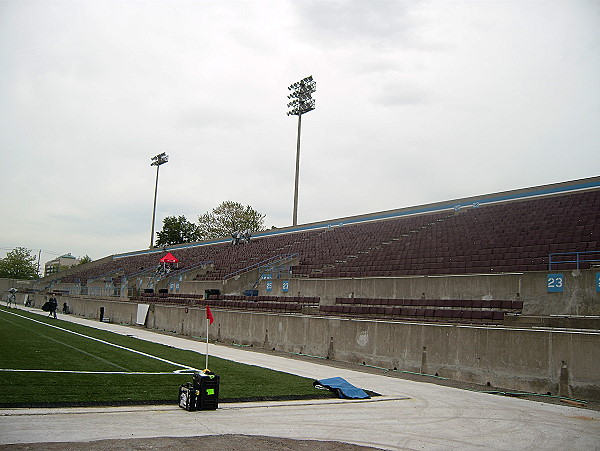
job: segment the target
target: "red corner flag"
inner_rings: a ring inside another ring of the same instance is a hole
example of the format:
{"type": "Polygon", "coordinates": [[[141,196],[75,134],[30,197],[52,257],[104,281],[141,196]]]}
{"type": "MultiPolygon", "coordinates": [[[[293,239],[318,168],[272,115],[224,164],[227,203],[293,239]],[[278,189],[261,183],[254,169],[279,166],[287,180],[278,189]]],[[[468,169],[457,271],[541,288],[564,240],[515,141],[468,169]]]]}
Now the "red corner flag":
{"type": "Polygon", "coordinates": [[[206,309],[206,317],[209,321],[209,323],[211,326],[214,321],[214,318],[211,311],[210,307],[207,304],[206,309]]]}

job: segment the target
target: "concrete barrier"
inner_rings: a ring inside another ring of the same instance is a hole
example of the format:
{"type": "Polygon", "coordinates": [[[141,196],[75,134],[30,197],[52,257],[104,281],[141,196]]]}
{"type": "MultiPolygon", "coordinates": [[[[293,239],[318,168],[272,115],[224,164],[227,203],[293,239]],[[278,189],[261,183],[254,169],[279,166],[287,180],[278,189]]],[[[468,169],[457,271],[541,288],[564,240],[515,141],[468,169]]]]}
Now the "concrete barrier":
{"type": "Polygon", "coordinates": [[[104,318],[108,318],[113,323],[132,325],[136,323],[137,311],[137,304],[132,302],[125,302],[106,299],[96,299],[82,298],[67,296],[61,296],[59,299],[59,306],[62,310],[63,302],[67,303],[72,314],[87,318],[96,319],[100,320],[100,313],[102,308],[104,318]]]}

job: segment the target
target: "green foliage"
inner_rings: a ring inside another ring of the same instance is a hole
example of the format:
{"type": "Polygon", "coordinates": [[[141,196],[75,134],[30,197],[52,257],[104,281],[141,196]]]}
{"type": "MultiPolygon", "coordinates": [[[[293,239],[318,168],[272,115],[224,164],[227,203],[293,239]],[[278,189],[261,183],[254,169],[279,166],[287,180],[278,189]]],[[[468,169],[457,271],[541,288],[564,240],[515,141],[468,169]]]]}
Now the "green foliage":
{"type": "Polygon", "coordinates": [[[79,261],[80,259],[79,265],[87,264],[88,263],[92,262],[92,259],[86,254],[85,256],[80,258],[79,261]]]}
{"type": "Polygon", "coordinates": [[[240,203],[231,201],[225,201],[211,211],[199,216],[199,239],[204,240],[227,237],[236,232],[248,231],[253,232],[264,231],[264,219],[266,215],[261,214],[255,210],[249,205],[245,207],[240,203]]]}
{"type": "Polygon", "coordinates": [[[37,270],[37,266],[36,257],[32,255],[28,249],[22,247],[18,247],[8,253],[4,259],[0,259],[0,278],[25,279],[35,279],[39,277],[37,270]]]}
{"type": "Polygon", "coordinates": [[[163,229],[157,233],[156,247],[198,241],[198,226],[188,221],[184,215],[178,217],[174,216],[170,216],[163,219],[163,229]]]}

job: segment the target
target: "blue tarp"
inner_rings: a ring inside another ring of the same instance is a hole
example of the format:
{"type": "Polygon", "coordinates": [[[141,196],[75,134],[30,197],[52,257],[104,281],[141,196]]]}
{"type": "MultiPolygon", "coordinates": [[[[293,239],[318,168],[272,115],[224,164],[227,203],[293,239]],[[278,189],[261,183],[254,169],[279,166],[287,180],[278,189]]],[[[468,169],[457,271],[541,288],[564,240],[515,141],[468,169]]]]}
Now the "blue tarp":
{"type": "Polygon", "coordinates": [[[333,377],[314,381],[313,385],[315,386],[319,385],[336,393],[340,398],[353,399],[367,399],[371,397],[363,390],[354,386],[344,379],[340,377],[333,377]]]}

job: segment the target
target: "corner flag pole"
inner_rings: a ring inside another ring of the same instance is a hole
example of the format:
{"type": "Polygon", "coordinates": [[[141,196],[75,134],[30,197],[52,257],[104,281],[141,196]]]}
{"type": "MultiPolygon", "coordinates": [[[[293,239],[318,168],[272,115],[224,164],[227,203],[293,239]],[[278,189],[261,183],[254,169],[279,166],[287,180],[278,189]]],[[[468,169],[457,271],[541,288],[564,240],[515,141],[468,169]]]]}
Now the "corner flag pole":
{"type": "Polygon", "coordinates": [[[206,322],[206,326],[207,324],[206,331],[206,336],[207,334],[206,341],[206,356],[205,369],[209,368],[208,367],[208,355],[209,339],[208,335],[209,327],[209,321],[210,321],[207,317],[206,322]]]}
{"type": "Polygon", "coordinates": [[[213,323],[214,319],[214,318],[211,311],[209,306],[207,304],[206,309],[206,356],[205,369],[208,369],[208,357],[209,353],[208,349],[209,345],[209,325],[213,323]]]}

